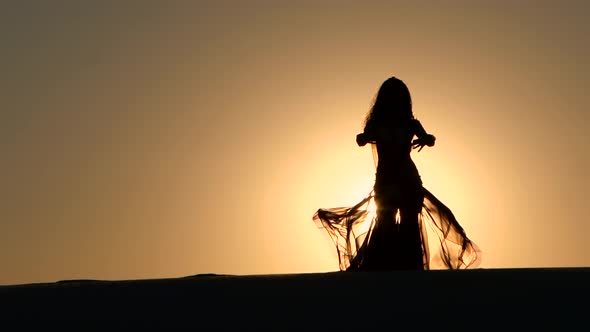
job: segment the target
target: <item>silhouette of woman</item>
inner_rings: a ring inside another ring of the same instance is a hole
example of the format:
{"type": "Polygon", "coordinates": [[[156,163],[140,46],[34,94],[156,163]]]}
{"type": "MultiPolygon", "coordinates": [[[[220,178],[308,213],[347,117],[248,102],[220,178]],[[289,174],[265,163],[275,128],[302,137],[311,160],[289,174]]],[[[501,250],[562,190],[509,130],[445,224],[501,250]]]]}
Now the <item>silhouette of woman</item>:
{"type": "Polygon", "coordinates": [[[372,190],[368,197],[352,207],[318,209],[313,218],[318,227],[325,229],[336,246],[339,259],[340,270],[351,271],[454,269],[473,267],[479,264],[481,257],[479,248],[469,239],[451,211],[423,186],[419,173],[410,156],[412,149],[422,150],[424,146],[434,147],[435,137],[427,132],[413,114],[411,96],[406,84],[396,77],[391,77],[381,85],[371,109],[366,118],[363,132],[357,135],[356,142],[360,147],[371,144],[376,153],[377,162],[375,182],[372,190]]]}

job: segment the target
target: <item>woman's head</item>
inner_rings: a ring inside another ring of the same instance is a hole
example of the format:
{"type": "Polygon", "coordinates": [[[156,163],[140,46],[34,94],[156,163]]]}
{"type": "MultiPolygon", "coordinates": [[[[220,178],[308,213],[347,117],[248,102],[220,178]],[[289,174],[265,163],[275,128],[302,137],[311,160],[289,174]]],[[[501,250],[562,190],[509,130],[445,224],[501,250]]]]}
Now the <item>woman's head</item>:
{"type": "Polygon", "coordinates": [[[391,125],[413,119],[412,105],[411,96],[409,90],[403,81],[395,77],[391,77],[384,82],[383,82],[378,92],[373,105],[366,119],[365,126],[379,123],[381,125],[391,125]]]}

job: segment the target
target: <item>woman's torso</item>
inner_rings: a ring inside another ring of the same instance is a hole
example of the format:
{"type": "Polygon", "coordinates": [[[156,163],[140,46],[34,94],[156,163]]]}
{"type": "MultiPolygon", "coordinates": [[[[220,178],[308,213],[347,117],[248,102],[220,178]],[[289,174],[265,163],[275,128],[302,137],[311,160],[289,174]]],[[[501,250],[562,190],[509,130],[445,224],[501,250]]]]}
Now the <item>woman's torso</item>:
{"type": "Polygon", "coordinates": [[[398,173],[397,170],[402,170],[414,164],[410,156],[412,148],[412,140],[415,134],[415,120],[411,120],[406,123],[384,127],[378,127],[374,129],[376,132],[376,145],[378,156],[378,172],[391,172],[398,173]]]}
{"type": "Polygon", "coordinates": [[[404,125],[392,126],[388,128],[374,128],[378,131],[377,135],[376,146],[378,157],[378,161],[376,174],[375,191],[377,195],[383,195],[397,197],[413,193],[420,194],[422,185],[419,173],[410,155],[412,148],[412,140],[415,134],[415,127],[413,121],[404,125]]]}

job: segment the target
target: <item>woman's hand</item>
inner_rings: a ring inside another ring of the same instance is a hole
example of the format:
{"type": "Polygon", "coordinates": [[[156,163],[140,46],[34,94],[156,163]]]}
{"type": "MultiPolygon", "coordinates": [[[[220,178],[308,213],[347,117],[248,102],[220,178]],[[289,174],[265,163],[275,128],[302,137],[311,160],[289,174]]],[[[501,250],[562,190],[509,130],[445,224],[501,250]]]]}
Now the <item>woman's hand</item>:
{"type": "Polygon", "coordinates": [[[428,146],[430,147],[434,146],[436,137],[432,135],[427,135],[422,137],[421,137],[413,141],[412,142],[412,149],[414,149],[419,148],[418,152],[420,152],[424,146],[428,146]]]}
{"type": "Polygon", "coordinates": [[[356,142],[360,147],[364,146],[368,143],[368,139],[366,134],[364,133],[359,133],[361,134],[357,134],[356,138],[356,142]]]}

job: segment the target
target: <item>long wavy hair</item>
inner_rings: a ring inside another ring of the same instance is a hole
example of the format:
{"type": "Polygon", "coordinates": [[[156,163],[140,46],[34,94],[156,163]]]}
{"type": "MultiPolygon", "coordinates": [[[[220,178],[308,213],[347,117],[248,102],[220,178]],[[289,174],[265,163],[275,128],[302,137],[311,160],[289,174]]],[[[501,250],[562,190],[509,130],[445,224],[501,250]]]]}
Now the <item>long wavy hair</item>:
{"type": "Polygon", "coordinates": [[[365,130],[377,125],[380,126],[390,127],[406,123],[408,121],[414,119],[411,96],[408,88],[403,81],[395,77],[391,77],[383,82],[375,98],[372,106],[366,117],[364,125],[365,130]]]}

